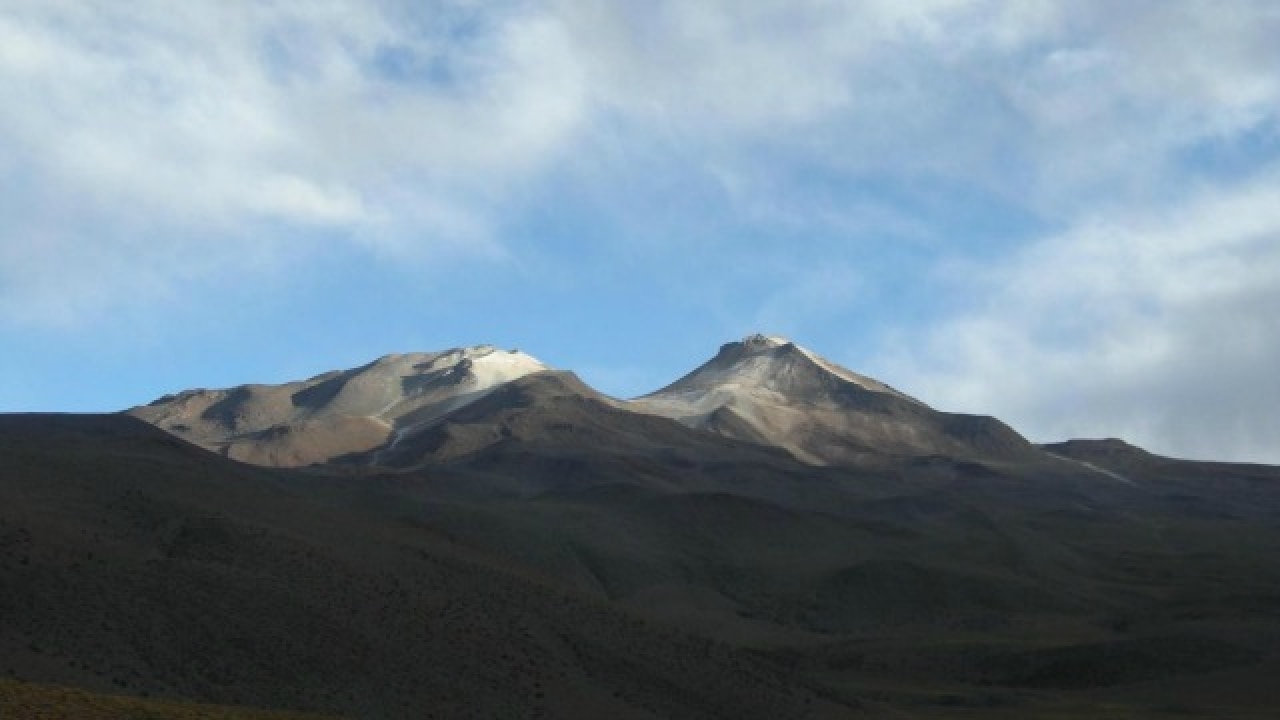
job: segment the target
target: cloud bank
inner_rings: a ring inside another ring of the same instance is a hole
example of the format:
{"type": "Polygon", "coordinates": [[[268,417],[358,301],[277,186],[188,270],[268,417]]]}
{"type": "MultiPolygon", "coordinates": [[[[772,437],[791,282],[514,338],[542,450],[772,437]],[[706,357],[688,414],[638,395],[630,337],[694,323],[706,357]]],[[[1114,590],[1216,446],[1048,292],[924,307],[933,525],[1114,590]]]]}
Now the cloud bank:
{"type": "Polygon", "coordinates": [[[880,363],[895,370],[906,384],[942,406],[1001,416],[1038,440],[1115,435],[1166,453],[1195,457],[1276,462],[1280,430],[1280,384],[1273,379],[1280,346],[1280,181],[1269,176],[1228,192],[1206,189],[1182,206],[1159,213],[1115,214],[1083,222],[1065,233],[1031,244],[997,267],[952,268],[948,283],[975,296],[969,307],[919,333],[907,333],[880,363]]]}

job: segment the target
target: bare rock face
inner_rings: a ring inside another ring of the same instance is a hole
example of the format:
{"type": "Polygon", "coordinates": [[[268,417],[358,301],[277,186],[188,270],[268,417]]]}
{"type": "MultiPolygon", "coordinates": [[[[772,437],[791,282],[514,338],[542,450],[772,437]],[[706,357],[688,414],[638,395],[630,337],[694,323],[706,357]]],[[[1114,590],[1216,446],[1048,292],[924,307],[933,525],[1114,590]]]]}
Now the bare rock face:
{"type": "Polygon", "coordinates": [[[630,409],[671,418],[693,427],[740,439],[784,448],[800,460],[812,464],[835,464],[854,461],[869,454],[921,456],[933,455],[993,459],[1034,456],[1036,448],[995,418],[939,412],[881,382],[845,369],[783,338],[753,334],[740,342],[725,344],[714,358],[670,386],[630,402],[630,409]]]}
{"type": "Polygon", "coordinates": [[[388,355],[357,369],[322,374],[307,380],[279,385],[247,385],[221,390],[190,390],[127,411],[132,415],[197,444],[237,460],[267,466],[303,466],[322,463],[347,455],[394,448],[402,437],[435,423],[511,381],[549,368],[527,354],[483,345],[431,353],[388,355]]]}

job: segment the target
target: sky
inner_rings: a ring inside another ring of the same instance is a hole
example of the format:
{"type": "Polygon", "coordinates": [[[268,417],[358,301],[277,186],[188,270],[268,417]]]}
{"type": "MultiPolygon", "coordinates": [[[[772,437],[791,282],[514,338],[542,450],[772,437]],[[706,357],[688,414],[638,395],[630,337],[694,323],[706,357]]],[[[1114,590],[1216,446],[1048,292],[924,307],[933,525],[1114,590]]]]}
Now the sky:
{"type": "Polygon", "coordinates": [[[0,19],[0,411],[115,411],[185,388],[290,381],[397,353],[488,343],[523,350],[617,397],[657,390],[709,358],[721,344],[754,332],[783,335],[839,363],[892,384],[939,409],[997,415],[1034,441],[1116,436],[1170,456],[1280,463],[1280,5],[1270,0],[958,0],[456,1],[4,0],[0,19]]]}

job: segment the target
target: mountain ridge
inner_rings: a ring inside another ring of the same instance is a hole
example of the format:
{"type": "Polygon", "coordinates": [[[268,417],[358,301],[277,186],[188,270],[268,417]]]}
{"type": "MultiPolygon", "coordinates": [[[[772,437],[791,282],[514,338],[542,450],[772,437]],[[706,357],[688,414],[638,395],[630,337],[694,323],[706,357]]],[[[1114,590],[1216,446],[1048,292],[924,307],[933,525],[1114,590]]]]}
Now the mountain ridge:
{"type": "Polygon", "coordinates": [[[1277,697],[1280,578],[1280,468],[1164,459],[1115,440],[1079,440],[1033,448],[994,419],[945,413],[810,355],[785,339],[764,336],[724,345],[710,363],[665,388],[676,417],[635,411],[635,402],[606,397],[573,375],[489,346],[395,356],[292,384],[179,393],[144,410],[168,425],[191,423],[184,435],[132,416],[0,415],[0,661],[19,677],[82,688],[373,718],[466,717],[951,717],[958,706],[974,717],[1272,717],[1277,697]],[[346,422],[378,431],[360,444],[324,444],[346,422]],[[830,457],[803,463],[785,443],[830,457]],[[302,462],[306,451],[321,461],[303,469],[270,465],[302,462]]]}
{"type": "MultiPolygon", "coordinates": [[[[357,368],[327,372],[303,381],[273,385],[245,385],[219,390],[187,390],[126,412],[227,457],[259,465],[294,466],[334,463],[403,467],[414,454],[420,462],[453,457],[465,447],[480,448],[483,433],[504,432],[498,419],[481,433],[473,413],[458,414],[525,377],[561,372],[522,352],[478,344],[436,352],[387,355],[357,368]],[[402,444],[414,437],[422,439],[412,453],[401,452],[402,444]],[[459,434],[463,424],[474,434],[465,441],[459,434]],[[423,452],[430,445],[439,452],[423,452]]],[[[663,388],[630,400],[611,398],[577,379],[554,388],[548,383],[522,399],[564,405],[565,395],[576,395],[602,409],[667,418],[698,432],[780,449],[810,465],[856,464],[874,461],[878,456],[944,456],[996,462],[1032,460],[1042,452],[995,417],[940,412],[879,380],[851,371],[783,337],[755,334],[721,346],[712,358],[663,388]]],[[[574,423],[589,424],[595,421],[574,410],[574,423]]],[[[490,401],[482,405],[498,415],[504,412],[490,401]]],[[[543,413],[550,425],[567,422],[543,413]]]]}

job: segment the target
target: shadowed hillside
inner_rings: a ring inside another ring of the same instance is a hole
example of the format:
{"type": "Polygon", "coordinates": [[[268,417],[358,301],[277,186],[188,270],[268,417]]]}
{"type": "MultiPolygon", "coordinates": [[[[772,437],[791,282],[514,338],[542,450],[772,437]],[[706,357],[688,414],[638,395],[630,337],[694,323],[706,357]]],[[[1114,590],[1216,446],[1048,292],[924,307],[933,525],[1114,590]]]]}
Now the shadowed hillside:
{"type": "Polygon", "coordinates": [[[950,717],[1260,717],[1280,704],[1271,676],[1280,666],[1280,474],[1273,468],[1156,461],[1122,463],[1059,448],[1037,464],[982,463],[942,458],[885,458],[874,468],[811,467],[780,453],[599,404],[542,374],[517,382],[440,427],[445,452],[411,472],[387,473],[351,466],[306,471],[259,469],[220,458],[126,416],[0,416],[0,673],[100,692],[365,717],[950,717]]]}
{"type": "Polygon", "coordinates": [[[666,629],[554,584],[489,549],[466,546],[426,521],[431,504],[385,497],[390,488],[431,483],[426,476],[367,482],[260,470],[223,460],[124,416],[5,416],[0,419],[0,618],[0,668],[19,678],[73,685],[96,691],[334,713],[355,717],[801,717],[826,706],[782,667],[726,645],[666,629]]]}

